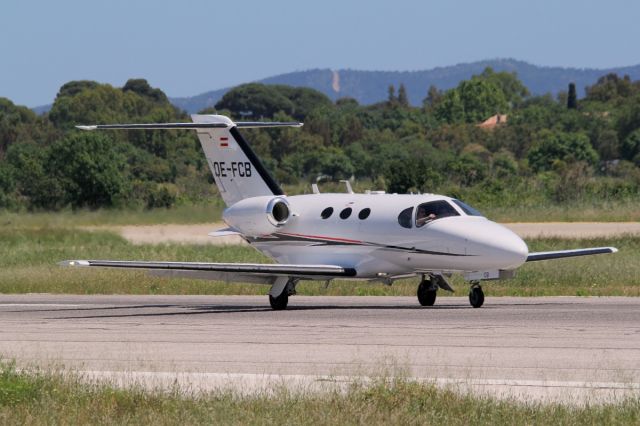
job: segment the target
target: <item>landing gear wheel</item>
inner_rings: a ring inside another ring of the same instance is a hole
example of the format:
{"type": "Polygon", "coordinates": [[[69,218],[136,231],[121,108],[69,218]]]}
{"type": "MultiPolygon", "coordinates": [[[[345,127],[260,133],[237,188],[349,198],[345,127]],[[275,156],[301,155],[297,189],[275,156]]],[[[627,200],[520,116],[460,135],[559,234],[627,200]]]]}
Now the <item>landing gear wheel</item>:
{"type": "Polygon", "coordinates": [[[283,291],[279,296],[275,297],[269,295],[269,301],[272,308],[272,309],[277,311],[280,310],[284,310],[287,308],[288,302],[288,295],[286,291],[283,291]]]}
{"type": "Polygon", "coordinates": [[[484,301],[484,294],[482,288],[478,285],[472,287],[469,294],[469,301],[472,307],[475,308],[479,308],[483,305],[484,301]]]}
{"type": "Polygon", "coordinates": [[[433,306],[435,302],[437,294],[437,286],[435,289],[432,285],[430,281],[422,281],[419,285],[417,290],[417,294],[418,300],[421,306],[433,306]]]}

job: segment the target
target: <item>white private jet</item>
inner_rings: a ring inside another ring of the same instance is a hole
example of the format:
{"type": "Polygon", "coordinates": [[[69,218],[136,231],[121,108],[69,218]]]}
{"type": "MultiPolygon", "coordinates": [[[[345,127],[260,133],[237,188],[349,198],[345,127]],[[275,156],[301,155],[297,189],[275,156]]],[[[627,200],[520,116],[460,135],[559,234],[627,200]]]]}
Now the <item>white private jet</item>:
{"type": "Polygon", "coordinates": [[[196,131],[219,191],[227,206],[222,217],[229,228],[208,234],[212,236],[238,235],[277,263],[267,264],[102,260],[73,260],[60,262],[65,266],[144,269],[155,275],[270,284],[269,300],[273,310],[284,310],[299,280],[320,280],[328,282],[335,279],[379,281],[390,285],[397,279],[420,276],[417,294],[421,306],[433,306],[438,289],[453,291],[447,280],[453,273],[462,273],[471,286],[468,300],[474,308],[480,308],[485,300],[480,281],[512,278],[516,269],[526,262],[616,252],[617,248],[605,247],[531,253],[523,240],[507,228],[484,217],[476,210],[457,199],[436,194],[404,195],[378,192],[355,194],[347,184],[348,193],[320,193],[315,186],[313,194],[286,196],[239,133],[242,128],[300,127],[303,123],[263,122],[235,122],[222,115],[192,115],[192,123],[130,124],[76,126],[84,130],[113,129],[192,129],[196,131]]]}

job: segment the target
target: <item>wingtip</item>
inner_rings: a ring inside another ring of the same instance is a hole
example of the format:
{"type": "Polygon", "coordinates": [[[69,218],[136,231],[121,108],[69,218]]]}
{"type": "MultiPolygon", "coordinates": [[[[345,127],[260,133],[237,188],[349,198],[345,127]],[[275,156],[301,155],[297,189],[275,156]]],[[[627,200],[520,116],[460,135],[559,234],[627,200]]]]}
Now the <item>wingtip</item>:
{"type": "Polygon", "coordinates": [[[94,125],[76,125],[75,127],[78,129],[88,131],[96,130],[98,126],[94,125]]]}
{"type": "Polygon", "coordinates": [[[86,266],[90,266],[88,261],[84,260],[67,260],[59,262],[58,261],[58,265],[64,267],[86,266]]]}
{"type": "Polygon", "coordinates": [[[619,250],[615,247],[610,247],[611,253],[617,253],[619,250]]]}

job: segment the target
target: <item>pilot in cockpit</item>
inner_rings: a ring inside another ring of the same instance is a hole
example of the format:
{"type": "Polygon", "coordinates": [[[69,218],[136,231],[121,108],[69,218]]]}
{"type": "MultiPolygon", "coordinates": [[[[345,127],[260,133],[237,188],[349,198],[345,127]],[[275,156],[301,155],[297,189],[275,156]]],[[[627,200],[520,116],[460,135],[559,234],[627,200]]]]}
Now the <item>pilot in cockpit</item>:
{"type": "Polygon", "coordinates": [[[436,219],[436,214],[432,212],[428,214],[426,207],[422,205],[418,207],[418,209],[416,217],[416,227],[420,227],[424,225],[428,222],[433,220],[436,219]]]}

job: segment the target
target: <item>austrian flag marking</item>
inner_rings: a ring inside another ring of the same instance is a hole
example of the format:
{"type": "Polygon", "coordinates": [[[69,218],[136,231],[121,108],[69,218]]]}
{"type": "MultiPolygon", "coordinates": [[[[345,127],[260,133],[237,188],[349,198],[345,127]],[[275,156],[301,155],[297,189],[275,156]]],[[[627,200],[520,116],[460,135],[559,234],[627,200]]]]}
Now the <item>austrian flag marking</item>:
{"type": "Polygon", "coordinates": [[[228,141],[228,137],[221,137],[220,140],[220,147],[227,147],[229,146],[228,141]]]}

